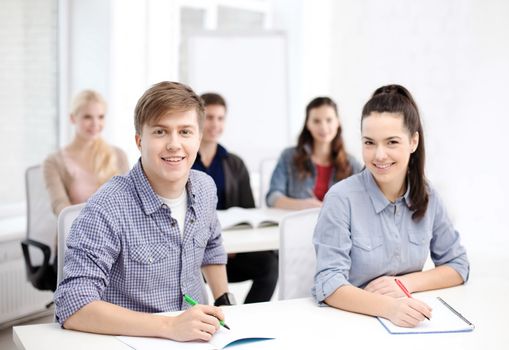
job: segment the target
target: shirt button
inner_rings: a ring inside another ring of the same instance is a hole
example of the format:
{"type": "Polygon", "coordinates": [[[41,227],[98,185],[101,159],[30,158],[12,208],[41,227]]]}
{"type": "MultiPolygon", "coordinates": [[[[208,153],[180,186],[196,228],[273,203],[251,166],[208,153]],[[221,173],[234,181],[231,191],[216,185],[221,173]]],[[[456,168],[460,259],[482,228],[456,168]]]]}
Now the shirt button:
{"type": "Polygon", "coordinates": [[[162,204],[162,208],[167,209],[168,208],[166,204],[162,204]]]}
{"type": "Polygon", "coordinates": [[[195,220],[191,218],[190,221],[191,225],[192,224],[196,221],[195,220]]]}
{"type": "Polygon", "coordinates": [[[153,257],[149,257],[148,260],[148,261],[151,265],[153,262],[153,257]]]}
{"type": "Polygon", "coordinates": [[[172,228],[173,227],[176,225],[176,221],[173,221],[171,224],[172,228]]]}

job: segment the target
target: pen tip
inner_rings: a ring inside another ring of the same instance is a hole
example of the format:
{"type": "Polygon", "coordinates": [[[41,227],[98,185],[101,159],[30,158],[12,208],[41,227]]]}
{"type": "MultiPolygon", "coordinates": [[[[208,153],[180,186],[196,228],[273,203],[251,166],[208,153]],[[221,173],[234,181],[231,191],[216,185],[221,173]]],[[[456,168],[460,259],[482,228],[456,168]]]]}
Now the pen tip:
{"type": "Polygon", "coordinates": [[[230,330],[230,327],[225,324],[224,323],[224,327],[229,330],[230,330]]]}

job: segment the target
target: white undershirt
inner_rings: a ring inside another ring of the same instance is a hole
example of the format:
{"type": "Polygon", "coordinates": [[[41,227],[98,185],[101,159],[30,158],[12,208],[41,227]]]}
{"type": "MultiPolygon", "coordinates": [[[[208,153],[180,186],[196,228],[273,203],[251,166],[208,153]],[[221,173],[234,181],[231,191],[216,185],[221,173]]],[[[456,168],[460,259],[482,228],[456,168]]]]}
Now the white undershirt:
{"type": "Polygon", "coordinates": [[[174,199],[165,198],[158,195],[161,201],[169,207],[171,211],[171,215],[177,222],[180,231],[181,237],[183,237],[184,229],[185,218],[187,207],[187,191],[184,189],[181,195],[174,199]]]}

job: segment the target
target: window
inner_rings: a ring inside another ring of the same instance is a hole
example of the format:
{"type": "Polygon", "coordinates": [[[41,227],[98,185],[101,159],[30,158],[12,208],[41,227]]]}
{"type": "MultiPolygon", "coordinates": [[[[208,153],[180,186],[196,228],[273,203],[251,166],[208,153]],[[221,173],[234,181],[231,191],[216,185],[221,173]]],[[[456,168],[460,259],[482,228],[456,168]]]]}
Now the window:
{"type": "Polygon", "coordinates": [[[24,174],[26,168],[42,162],[46,156],[57,147],[58,124],[57,45],[58,0],[2,0],[0,16],[0,103],[2,107],[0,118],[0,145],[2,152],[0,171],[0,217],[10,216],[23,213],[25,197],[24,174]]]}

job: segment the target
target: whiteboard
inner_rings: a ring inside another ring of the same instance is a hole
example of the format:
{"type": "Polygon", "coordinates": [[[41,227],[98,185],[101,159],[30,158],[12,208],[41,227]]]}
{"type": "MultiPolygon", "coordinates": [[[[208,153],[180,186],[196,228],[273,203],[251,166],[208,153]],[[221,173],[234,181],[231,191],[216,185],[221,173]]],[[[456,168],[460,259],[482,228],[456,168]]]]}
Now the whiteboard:
{"type": "Polygon", "coordinates": [[[225,130],[220,142],[231,152],[241,156],[250,171],[257,172],[262,159],[277,157],[283,148],[289,144],[290,126],[288,111],[288,96],[286,38],[282,33],[247,34],[246,35],[202,34],[190,36],[187,44],[188,50],[188,83],[197,93],[216,92],[225,97],[228,107],[225,130]]]}

